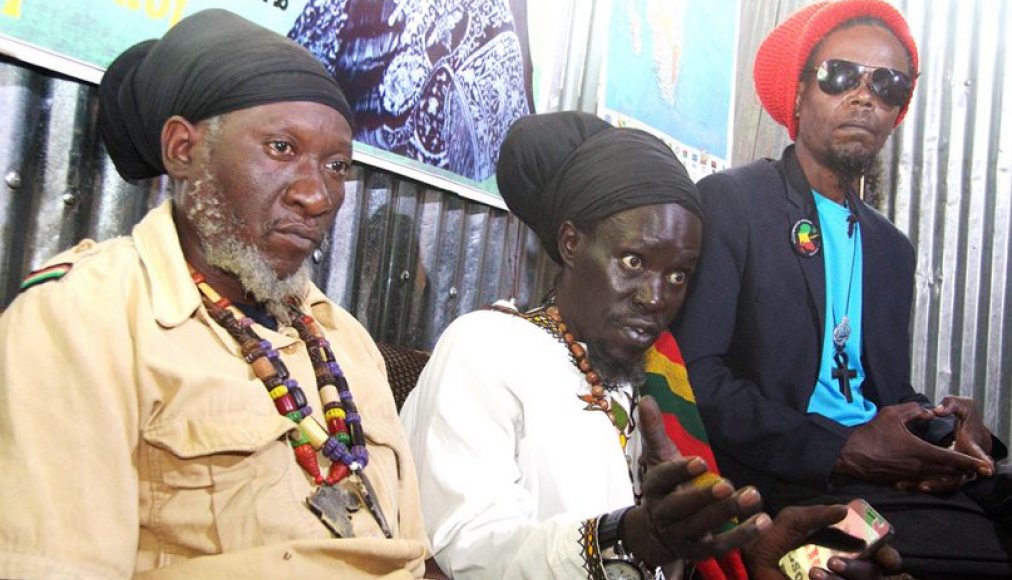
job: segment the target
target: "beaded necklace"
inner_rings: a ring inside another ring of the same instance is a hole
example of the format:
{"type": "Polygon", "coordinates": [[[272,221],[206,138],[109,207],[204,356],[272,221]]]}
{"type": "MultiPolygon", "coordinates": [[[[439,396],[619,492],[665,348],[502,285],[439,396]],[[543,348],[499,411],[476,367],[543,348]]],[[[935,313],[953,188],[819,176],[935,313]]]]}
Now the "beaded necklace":
{"type": "Polygon", "coordinates": [[[391,534],[378,503],[374,501],[372,487],[363,471],[368,463],[368,453],[361,421],[346,379],[321,328],[313,318],[299,309],[297,299],[291,297],[285,302],[293,315],[292,325],[306,345],[314,370],[327,428],[319,423],[301,388],[269,341],[259,336],[252,328],[253,321],[229,300],[216,292],[203,275],[190,266],[191,277],[201,294],[203,303],[211,317],[238,343],[243,357],[263,384],[279,413],[298,425],[298,431],[289,431],[288,438],[298,463],[317,485],[333,486],[352,473],[360,480],[359,492],[384,534],[389,538],[391,534]],[[317,457],[317,450],[331,461],[327,478],[322,476],[317,457]]]}
{"type": "Polygon", "coordinates": [[[585,410],[603,411],[618,431],[620,444],[624,450],[635,425],[629,412],[620,403],[610,396],[609,392],[617,389],[606,383],[592,365],[583,346],[578,343],[563,320],[555,304],[551,303],[523,313],[510,308],[493,305],[491,309],[520,317],[543,329],[567,347],[571,361],[583,374],[585,379],[590,386],[590,393],[576,396],[587,404],[585,410]]]}

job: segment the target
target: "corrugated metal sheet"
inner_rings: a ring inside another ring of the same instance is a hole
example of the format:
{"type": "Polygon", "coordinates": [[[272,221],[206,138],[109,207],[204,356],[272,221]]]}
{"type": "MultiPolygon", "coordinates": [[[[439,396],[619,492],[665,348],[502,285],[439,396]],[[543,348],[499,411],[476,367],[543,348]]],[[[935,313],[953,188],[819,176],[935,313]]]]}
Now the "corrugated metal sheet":
{"type": "MultiPolygon", "coordinates": [[[[1012,434],[1012,292],[1010,288],[1012,236],[1012,116],[1012,72],[1005,38],[1012,25],[1009,2],[1002,0],[898,0],[894,3],[907,17],[921,54],[922,72],[909,115],[888,143],[883,157],[884,183],[893,185],[879,200],[880,208],[912,239],[918,260],[912,325],[914,386],[938,401],[949,393],[975,398],[985,413],[985,421],[1007,442],[1012,434]]],[[[763,2],[743,2],[739,61],[743,66],[736,103],[736,137],[733,161],[740,163],[761,156],[776,157],[787,142],[786,132],[760,111],[750,74],[756,48],[770,28],[806,2],[782,0],[763,2]]]]}
{"type": "MultiPolygon", "coordinates": [[[[1012,119],[1006,117],[1012,97],[1005,33],[1012,28],[1009,3],[1001,0],[896,0],[909,19],[922,53],[923,73],[909,116],[885,149],[885,182],[895,185],[880,201],[881,208],[909,235],[917,250],[918,266],[912,329],[914,385],[936,399],[953,392],[980,400],[987,420],[1006,441],[1012,434],[1012,302],[1010,249],[1012,245],[1012,119]]],[[[360,167],[348,185],[348,198],[335,226],[332,242],[317,272],[317,281],[333,299],[353,312],[379,340],[428,349],[452,318],[510,292],[516,268],[521,304],[536,301],[554,273],[532,235],[500,211],[370,169],[360,167]],[[518,234],[522,238],[519,267],[514,263],[518,234]]],[[[105,239],[126,233],[145,211],[165,197],[159,182],[129,185],[118,177],[95,135],[95,88],[0,59],[0,249],[0,307],[10,302],[22,276],[49,256],[83,238],[105,239]]],[[[743,0],[733,160],[738,164],[762,156],[777,156],[787,141],[786,132],[761,113],[751,81],[751,64],[758,44],[771,27],[806,2],[795,0],[743,0]]],[[[582,88],[560,102],[584,102],[588,97],[587,69],[569,67],[582,88]]]]}
{"type": "MultiPolygon", "coordinates": [[[[515,287],[520,304],[536,301],[551,282],[554,270],[530,232],[506,212],[359,166],[347,185],[347,198],[335,224],[330,245],[316,271],[316,281],[330,297],[353,313],[378,340],[430,350],[444,327],[457,316],[511,294],[515,287]]],[[[20,279],[51,256],[86,237],[102,240],[129,233],[133,224],[167,195],[164,184],[158,180],[132,185],[119,178],[95,132],[96,88],[0,59],[0,202],[0,309],[14,299],[20,279]]]]}

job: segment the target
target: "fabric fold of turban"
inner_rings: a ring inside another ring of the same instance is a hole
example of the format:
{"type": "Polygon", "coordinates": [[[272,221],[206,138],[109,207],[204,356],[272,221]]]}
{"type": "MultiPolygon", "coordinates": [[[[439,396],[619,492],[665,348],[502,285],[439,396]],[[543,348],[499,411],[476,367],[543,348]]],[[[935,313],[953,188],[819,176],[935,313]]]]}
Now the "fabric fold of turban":
{"type": "Polygon", "coordinates": [[[145,179],[165,173],[161,155],[161,131],[166,120],[176,114],[193,123],[226,113],[264,104],[292,101],[316,102],[337,110],[353,127],[353,115],[341,88],[314,57],[297,43],[225,10],[211,9],[196,13],[180,21],[159,40],[144,41],[126,50],[110,65],[99,86],[99,129],[116,168],[126,179],[145,179]]]}
{"type": "Polygon", "coordinates": [[[500,192],[509,209],[535,231],[547,253],[556,263],[561,263],[557,245],[557,236],[562,223],[567,220],[583,228],[617,213],[641,206],[674,203],[681,205],[702,219],[702,208],[696,187],[670,148],[659,139],[641,130],[615,127],[592,115],[578,112],[561,112],[526,116],[514,123],[502,145],[497,166],[497,181],[500,192]]]}

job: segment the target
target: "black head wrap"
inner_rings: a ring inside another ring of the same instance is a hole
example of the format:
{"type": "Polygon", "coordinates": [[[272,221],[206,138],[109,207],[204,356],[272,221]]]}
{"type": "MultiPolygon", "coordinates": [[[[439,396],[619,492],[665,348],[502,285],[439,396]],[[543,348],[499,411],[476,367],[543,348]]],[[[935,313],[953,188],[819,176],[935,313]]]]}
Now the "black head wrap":
{"type": "Polygon", "coordinates": [[[641,206],[674,203],[681,205],[702,219],[702,207],[696,187],[670,148],[656,137],[637,129],[615,128],[593,115],[577,112],[560,112],[527,116],[514,123],[502,145],[497,167],[498,188],[510,210],[537,233],[545,250],[557,263],[561,263],[557,245],[558,232],[563,221],[569,220],[582,228],[617,213],[641,206]]]}
{"type": "Polygon", "coordinates": [[[193,123],[218,115],[263,104],[290,101],[310,101],[333,107],[353,125],[353,115],[342,91],[336,82],[305,48],[284,37],[225,10],[209,9],[194,14],[180,21],[159,40],[144,41],[126,50],[110,65],[99,86],[99,129],[116,168],[126,179],[142,179],[165,174],[161,153],[161,132],[166,119],[178,114],[193,123]]]}

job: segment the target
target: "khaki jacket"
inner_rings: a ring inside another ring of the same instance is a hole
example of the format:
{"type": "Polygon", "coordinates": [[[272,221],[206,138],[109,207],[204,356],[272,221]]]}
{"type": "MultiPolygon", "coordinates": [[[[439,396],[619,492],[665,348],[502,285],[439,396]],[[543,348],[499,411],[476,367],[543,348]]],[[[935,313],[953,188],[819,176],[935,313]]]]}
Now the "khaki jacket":
{"type": "MultiPolygon", "coordinates": [[[[0,577],[99,577],[278,578],[309,577],[360,578],[421,576],[428,547],[422,523],[414,467],[387,383],[383,361],[372,340],[357,321],[312,286],[304,305],[324,328],[349,383],[362,418],[371,459],[367,470],[396,539],[385,539],[365,508],[353,515],[355,539],[335,539],[304,504],[313,487],[297,463],[284,435],[295,425],[277,413],[263,385],[240,356],[236,342],[209,318],[187,271],[167,202],[149,213],[130,236],[97,244],[88,240],[48,262],[73,264],[64,277],[25,290],[0,320],[0,577]]],[[[273,344],[319,416],[322,408],[307,351],[292,327],[275,332],[257,325],[254,330],[273,344]]]]}

